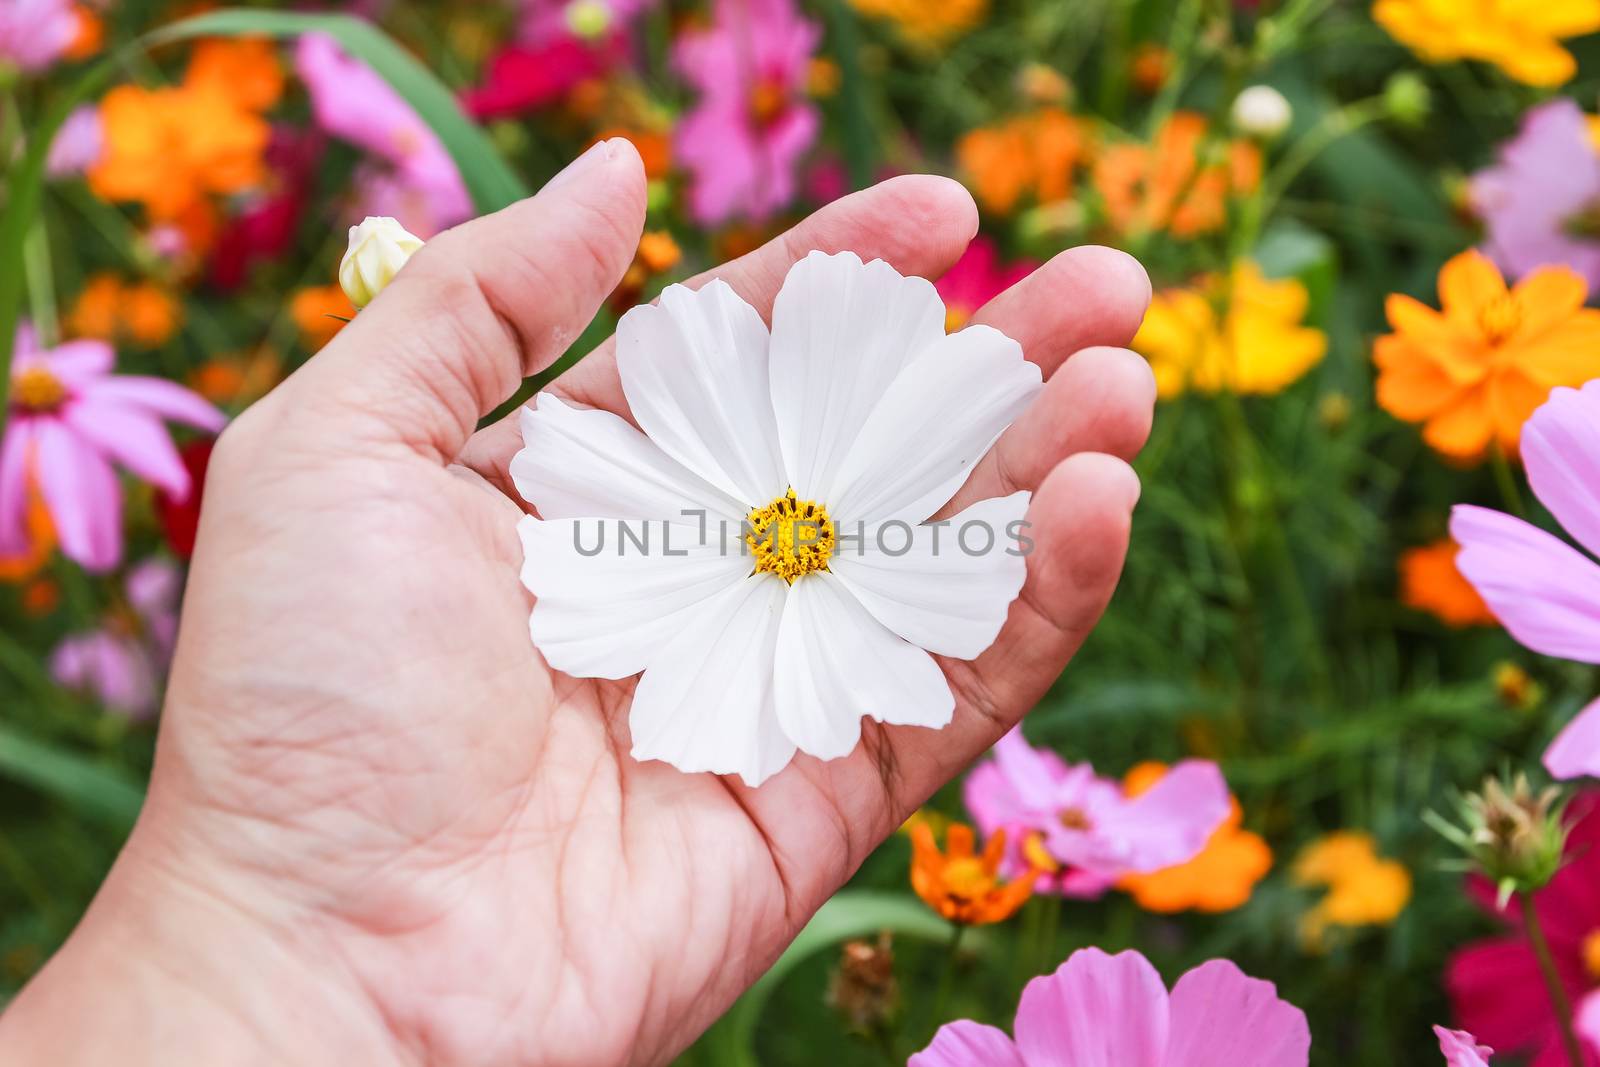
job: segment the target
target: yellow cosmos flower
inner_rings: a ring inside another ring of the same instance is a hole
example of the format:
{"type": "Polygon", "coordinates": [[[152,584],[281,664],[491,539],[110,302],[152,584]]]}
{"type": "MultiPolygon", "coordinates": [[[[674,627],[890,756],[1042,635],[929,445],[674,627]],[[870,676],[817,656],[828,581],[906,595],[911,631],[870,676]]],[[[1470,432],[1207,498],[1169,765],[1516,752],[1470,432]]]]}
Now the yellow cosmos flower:
{"type": "Polygon", "coordinates": [[[1323,836],[1306,847],[1295,861],[1292,876],[1296,884],[1309,887],[1326,886],[1328,891],[1302,918],[1302,934],[1308,947],[1320,949],[1330,928],[1391,924],[1410,900],[1413,880],[1403,864],[1379,857],[1373,837],[1363,832],[1341,831],[1323,836]]]}
{"type": "Polygon", "coordinates": [[[1322,331],[1303,325],[1310,297],[1297,279],[1270,280],[1250,261],[1240,261],[1228,279],[1208,275],[1192,287],[1167,291],[1156,295],[1132,347],[1150,360],[1162,399],[1174,398],[1187,388],[1206,393],[1275,394],[1299,379],[1325,356],[1328,341],[1322,331]]]}
{"type": "Polygon", "coordinates": [[[1535,86],[1554,87],[1569,81],[1576,73],[1576,59],[1559,41],[1600,30],[1600,0],[1544,0],[1539,4],[1522,0],[1377,0],[1371,11],[1375,21],[1424,60],[1435,64],[1470,58],[1494,64],[1513,79],[1535,86]]]}
{"type": "Polygon", "coordinates": [[[902,36],[913,43],[929,46],[942,45],[976,27],[987,14],[988,0],[851,0],[853,6],[860,14],[891,21],[902,36]]]}

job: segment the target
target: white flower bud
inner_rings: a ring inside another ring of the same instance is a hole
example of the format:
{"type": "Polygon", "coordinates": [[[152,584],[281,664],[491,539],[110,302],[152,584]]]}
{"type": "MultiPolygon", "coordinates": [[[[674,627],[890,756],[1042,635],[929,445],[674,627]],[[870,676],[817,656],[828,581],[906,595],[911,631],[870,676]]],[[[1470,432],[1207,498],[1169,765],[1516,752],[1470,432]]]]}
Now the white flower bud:
{"type": "Polygon", "coordinates": [[[1236,128],[1247,135],[1264,140],[1272,140],[1282,135],[1291,123],[1292,111],[1289,101],[1276,89],[1266,85],[1256,85],[1243,90],[1236,99],[1232,111],[1232,120],[1236,128]]]}
{"type": "Polygon", "coordinates": [[[358,226],[350,227],[348,248],[339,267],[339,281],[345,293],[357,308],[365,307],[385,288],[413,254],[423,246],[423,241],[409,232],[391,217],[368,217],[358,226]]]}

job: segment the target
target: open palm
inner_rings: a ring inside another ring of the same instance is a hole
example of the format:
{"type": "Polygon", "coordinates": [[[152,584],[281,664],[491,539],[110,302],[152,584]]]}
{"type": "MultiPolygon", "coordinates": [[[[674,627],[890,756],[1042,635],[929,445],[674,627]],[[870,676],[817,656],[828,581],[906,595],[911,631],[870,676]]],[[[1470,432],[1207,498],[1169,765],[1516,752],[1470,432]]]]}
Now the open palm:
{"type": "MultiPolygon", "coordinates": [[[[535,198],[436,238],[326,351],[236,422],[215,453],[149,803],[131,843],[82,930],[25,998],[58,1003],[76,974],[103,962],[107,940],[164,963],[156,969],[220,1012],[216,1050],[235,1032],[258,1035],[260,1061],[513,1065],[661,1063],[695,1038],[766,966],[896,824],[1014,723],[1051,683],[1103,610],[1121,568],[1138,483],[1125,463],[1146,437],[1155,389],[1142,359],[1116,347],[1129,342],[1150,294],[1142,270],[1120,253],[1088,248],[1066,251],[975,316],[1018,339],[1049,382],[945,510],[1029,488],[1036,550],[1000,638],[979,660],[942,662],[958,704],[953,724],[943,731],[868,725],[853,755],[827,764],[803,755],[761,787],[631,759],[626,716],[634,682],[577,681],[548,669],[528,639],[529,599],[517,581],[520,502],[505,473],[520,440],[513,421],[473,433],[477,420],[565,349],[628,267],[644,220],[644,176],[632,147],[619,140],[599,146],[535,198]]],[[[765,315],[789,266],[813,248],[884,259],[904,273],[936,277],[960,256],[977,223],[966,192],[946,180],[908,176],[838,201],[758,251],[713,271],[765,315]]],[[[627,414],[609,343],[552,386],[571,403],[627,414]]],[[[130,1019],[160,1014],[159,984],[143,980],[121,1009],[130,1019]]],[[[124,1033],[103,1049],[121,1062],[146,1062],[124,1033]]]]}

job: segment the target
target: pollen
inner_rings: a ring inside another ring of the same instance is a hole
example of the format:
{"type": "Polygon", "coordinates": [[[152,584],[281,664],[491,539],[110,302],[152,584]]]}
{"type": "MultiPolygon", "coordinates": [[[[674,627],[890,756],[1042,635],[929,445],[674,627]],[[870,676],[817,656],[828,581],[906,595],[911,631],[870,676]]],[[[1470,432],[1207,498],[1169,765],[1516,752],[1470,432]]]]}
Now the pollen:
{"type": "Polygon", "coordinates": [[[14,406],[27,411],[48,412],[59,408],[67,398],[66,388],[56,376],[43,366],[33,365],[20,370],[13,379],[11,400],[14,406]]]}
{"type": "Polygon", "coordinates": [[[771,573],[791,584],[802,575],[825,569],[835,549],[835,527],[825,507],[810,500],[800,500],[792,488],[766,506],[754,509],[748,514],[745,540],[755,559],[754,573],[771,573]]]}

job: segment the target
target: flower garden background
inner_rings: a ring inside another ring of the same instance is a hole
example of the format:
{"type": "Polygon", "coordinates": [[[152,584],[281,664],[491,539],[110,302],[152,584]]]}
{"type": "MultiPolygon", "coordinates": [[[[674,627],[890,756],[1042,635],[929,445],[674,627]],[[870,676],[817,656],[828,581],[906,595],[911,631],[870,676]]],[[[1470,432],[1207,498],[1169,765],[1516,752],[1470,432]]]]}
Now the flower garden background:
{"type": "Polygon", "coordinates": [[[1593,730],[1561,732],[1600,689],[1595,565],[1482,511],[1453,509],[1477,504],[1596,549],[1600,483],[1595,394],[1566,392],[1600,376],[1600,106],[1600,1],[1066,0],[485,0],[467,5],[369,1],[311,10],[104,0],[0,0],[0,381],[6,381],[0,498],[0,990],[17,990],[72,928],[110,864],[139,806],[212,435],[313,353],[355,312],[336,279],[346,228],[369,215],[391,215],[422,239],[535,188],[597,139],[625,135],[640,149],[652,182],[650,219],[628,278],[567,358],[579,359],[632,304],[769,238],[819,204],[899,172],[943,172],[972,190],[983,224],[966,257],[938,283],[952,328],[1034,266],[1073,244],[1112,244],[1146,264],[1156,291],[1134,347],[1151,361],[1160,399],[1125,578],[1105,620],[1023,730],[932,802],[877,852],[758,987],[684,1057],[685,1063],[902,1063],[950,1019],[1010,1027],[1021,987],[1082,948],[1139,951],[1171,982],[1205,960],[1228,958],[1308,1016],[1314,1064],[1439,1062],[1434,1023],[1469,1030],[1505,1063],[1600,1064],[1600,819],[1582,779],[1600,770],[1593,730]],[[1026,784],[1042,779],[1058,792],[1053,823],[1037,824],[1026,784]]]}

